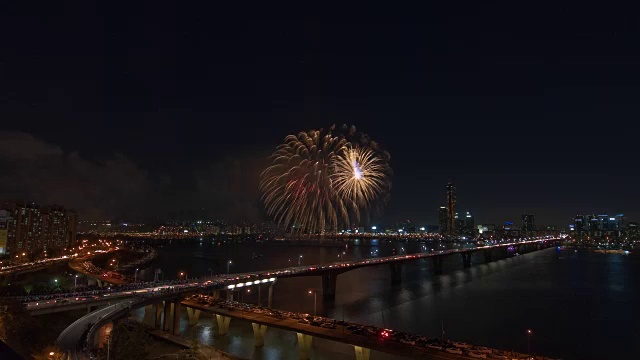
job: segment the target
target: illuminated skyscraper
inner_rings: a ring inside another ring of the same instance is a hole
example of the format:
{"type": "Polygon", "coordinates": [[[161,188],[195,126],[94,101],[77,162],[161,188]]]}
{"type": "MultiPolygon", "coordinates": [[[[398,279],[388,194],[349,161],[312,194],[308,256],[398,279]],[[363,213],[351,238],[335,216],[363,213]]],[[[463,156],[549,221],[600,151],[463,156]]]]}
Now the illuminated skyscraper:
{"type": "Polygon", "coordinates": [[[455,186],[452,181],[449,181],[446,188],[447,196],[447,207],[448,223],[447,228],[449,236],[456,233],[455,213],[456,199],[456,190],[455,186]]]}

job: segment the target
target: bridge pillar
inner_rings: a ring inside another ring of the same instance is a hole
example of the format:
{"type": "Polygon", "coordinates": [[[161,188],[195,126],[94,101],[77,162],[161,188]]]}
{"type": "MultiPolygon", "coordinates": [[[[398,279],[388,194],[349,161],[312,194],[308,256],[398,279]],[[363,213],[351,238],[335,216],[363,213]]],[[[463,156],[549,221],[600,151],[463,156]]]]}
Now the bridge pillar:
{"type": "Polygon", "coordinates": [[[463,267],[466,268],[470,268],[471,264],[471,257],[472,253],[470,252],[466,252],[468,253],[461,253],[462,258],[463,262],[463,267]]]}
{"type": "Polygon", "coordinates": [[[217,314],[215,315],[218,328],[218,334],[221,335],[226,335],[228,332],[230,321],[231,319],[232,318],[217,314]]]}
{"type": "Polygon", "coordinates": [[[193,326],[196,325],[197,325],[201,311],[200,310],[188,307],[186,307],[189,321],[189,325],[193,326]]]}
{"type": "Polygon", "coordinates": [[[97,285],[100,289],[101,288],[104,286],[102,280],[100,279],[96,279],[97,285]]]}
{"type": "Polygon", "coordinates": [[[260,347],[264,345],[264,336],[267,329],[267,326],[256,323],[252,323],[252,326],[255,339],[255,345],[256,347],[260,347]]]}
{"type": "Polygon", "coordinates": [[[398,263],[390,263],[391,275],[391,280],[392,284],[400,284],[402,279],[402,264],[398,263]]]}
{"type": "Polygon", "coordinates": [[[370,358],[370,349],[361,347],[359,346],[354,346],[355,353],[356,357],[356,360],[369,360],[370,358]]]}
{"type": "Polygon", "coordinates": [[[268,303],[267,307],[270,308],[272,308],[273,304],[273,289],[275,284],[275,280],[274,282],[271,282],[271,283],[268,290],[268,303]]]}
{"type": "Polygon", "coordinates": [[[433,258],[432,256],[433,262],[433,271],[435,275],[441,275],[443,272],[443,257],[441,256],[434,256],[433,258]]]}
{"type": "Polygon", "coordinates": [[[99,332],[100,332],[98,328],[97,331],[94,332],[92,338],[88,341],[90,345],[88,346],[92,349],[98,349],[99,347],[99,336],[100,338],[99,332]]]}
{"type": "Polygon", "coordinates": [[[337,274],[322,275],[323,298],[326,301],[330,301],[335,300],[336,289],[337,279],[337,274]]]}
{"type": "Polygon", "coordinates": [[[219,299],[220,297],[220,290],[214,290],[212,293],[212,298],[215,299],[219,299]]]}
{"type": "Polygon", "coordinates": [[[310,353],[313,337],[310,335],[299,333],[297,333],[297,337],[298,341],[300,358],[302,360],[306,360],[310,359],[310,353]]]}
{"type": "Polygon", "coordinates": [[[162,303],[156,303],[155,305],[154,303],[155,311],[154,327],[155,329],[159,329],[161,328],[162,316],[162,303]]]}
{"type": "Polygon", "coordinates": [[[163,327],[163,331],[168,332],[170,329],[170,321],[172,313],[173,304],[169,301],[164,301],[164,308],[163,327]]]}
{"type": "Polygon", "coordinates": [[[233,295],[233,291],[231,290],[227,290],[226,295],[226,300],[231,301],[233,301],[234,296],[233,295]]]}
{"type": "Polygon", "coordinates": [[[181,301],[177,299],[174,303],[173,315],[172,334],[175,335],[179,335],[180,331],[180,317],[181,301]]]}
{"type": "Polygon", "coordinates": [[[258,306],[262,306],[261,291],[261,287],[262,287],[260,283],[258,286],[258,306]]]}
{"type": "Polygon", "coordinates": [[[483,251],[484,255],[485,263],[488,263],[492,261],[492,253],[491,249],[484,249],[483,251]]]}

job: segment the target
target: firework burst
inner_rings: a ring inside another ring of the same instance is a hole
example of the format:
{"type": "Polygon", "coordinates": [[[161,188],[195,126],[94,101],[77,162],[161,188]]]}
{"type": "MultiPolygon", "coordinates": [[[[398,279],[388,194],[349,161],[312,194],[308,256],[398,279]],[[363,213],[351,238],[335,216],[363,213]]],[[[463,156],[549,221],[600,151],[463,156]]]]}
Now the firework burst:
{"type": "Polygon", "coordinates": [[[388,165],[383,158],[377,155],[371,148],[363,147],[357,147],[344,150],[338,157],[338,160],[335,165],[335,170],[332,174],[332,180],[333,186],[341,198],[348,202],[355,211],[356,222],[360,220],[360,212],[368,210],[381,194],[388,190],[390,169],[388,165]]]}
{"type": "Polygon", "coordinates": [[[391,171],[388,165],[388,154],[379,150],[377,144],[364,135],[356,132],[355,127],[348,128],[344,125],[339,132],[333,126],[328,129],[313,130],[286,137],[284,143],[279,145],[271,157],[272,164],[261,174],[260,187],[268,214],[276,219],[279,224],[296,232],[319,233],[334,231],[341,226],[349,226],[360,221],[361,212],[369,210],[373,202],[382,200],[390,188],[391,171]]]}

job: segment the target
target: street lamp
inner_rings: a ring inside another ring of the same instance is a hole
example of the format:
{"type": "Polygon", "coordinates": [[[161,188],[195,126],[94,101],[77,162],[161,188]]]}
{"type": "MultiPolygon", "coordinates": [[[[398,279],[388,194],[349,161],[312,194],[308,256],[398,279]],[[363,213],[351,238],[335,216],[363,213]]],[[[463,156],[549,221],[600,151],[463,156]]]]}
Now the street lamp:
{"type": "Polygon", "coordinates": [[[74,289],[77,288],[77,281],[78,275],[76,274],[74,278],[74,289]]]}
{"type": "Polygon", "coordinates": [[[232,262],[230,259],[227,263],[227,274],[229,274],[229,270],[230,266],[232,263],[232,262]]]}
{"type": "Polygon", "coordinates": [[[303,255],[299,255],[298,265],[302,265],[302,261],[303,255]]]}
{"type": "Polygon", "coordinates": [[[532,335],[532,331],[533,330],[529,329],[527,331],[528,348],[528,354],[530,357],[531,353],[531,347],[530,340],[532,335]]]}
{"type": "Polygon", "coordinates": [[[139,270],[140,269],[136,268],[134,276],[134,283],[137,282],[137,273],[139,270]]]}
{"type": "Polygon", "coordinates": [[[314,316],[316,316],[317,308],[317,291],[313,290],[309,290],[308,292],[309,294],[313,293],[314,297],[314,313],[313,311],[314,316]]]}

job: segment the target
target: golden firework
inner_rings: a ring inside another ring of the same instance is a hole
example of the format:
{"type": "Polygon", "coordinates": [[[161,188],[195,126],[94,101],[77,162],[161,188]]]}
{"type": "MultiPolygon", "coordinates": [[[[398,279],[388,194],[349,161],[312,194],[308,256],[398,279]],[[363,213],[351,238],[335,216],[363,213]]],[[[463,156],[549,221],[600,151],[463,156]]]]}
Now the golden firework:
{"type": "Polygon", "coordinates": [[[357,147],[344,150],[338,157],[332,177],[333,186],[337,191],[339,196],[352,204],[353,208],[357,210],[355,214],[357,220],[359,221],[360,211],[369,209],[371,203],[376,200],[378,196],[386,190],[388,186],[388,178],[389,170],[388,166],[382,157],[378,156],[371,148],[357,147]]]}

